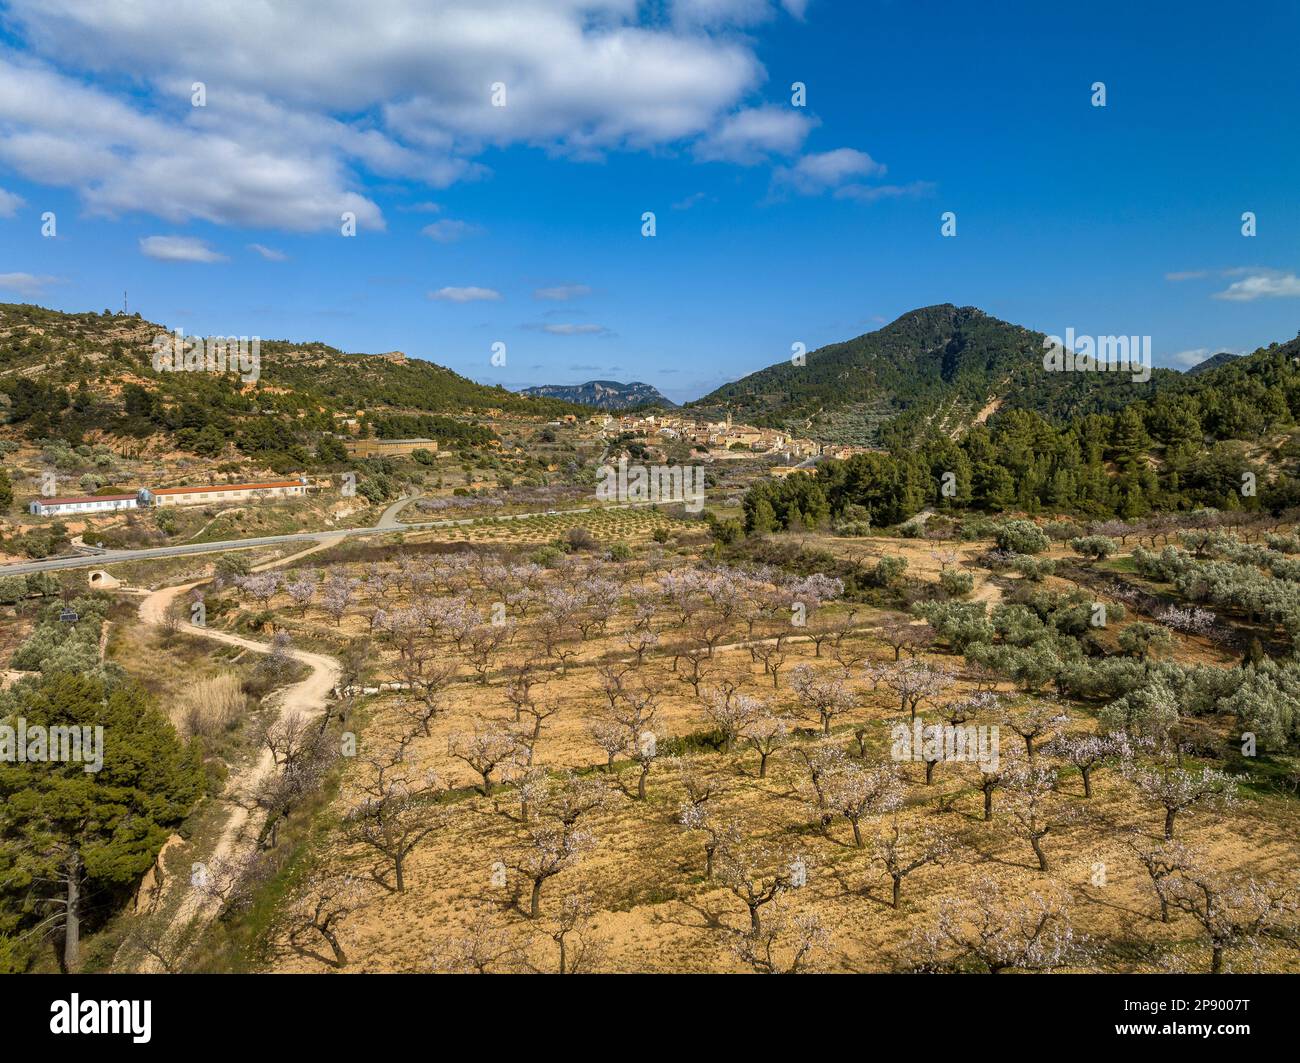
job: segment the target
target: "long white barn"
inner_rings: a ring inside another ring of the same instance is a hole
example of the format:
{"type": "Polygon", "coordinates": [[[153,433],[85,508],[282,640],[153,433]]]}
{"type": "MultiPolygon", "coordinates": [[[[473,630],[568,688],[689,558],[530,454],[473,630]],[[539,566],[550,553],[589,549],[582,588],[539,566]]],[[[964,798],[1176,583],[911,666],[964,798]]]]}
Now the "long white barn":
{"type": "Polygon", "coordinates": [[[242,501],[264,498],[276,498],[302,496],[307,492],[307,480],[302,479],[241,484],[159,488],[142,488],[134,493],[92,496],[39,498],[29,504],[29,513],[39,516],[80,514],[93,515],[129,509],[242,501]]]}

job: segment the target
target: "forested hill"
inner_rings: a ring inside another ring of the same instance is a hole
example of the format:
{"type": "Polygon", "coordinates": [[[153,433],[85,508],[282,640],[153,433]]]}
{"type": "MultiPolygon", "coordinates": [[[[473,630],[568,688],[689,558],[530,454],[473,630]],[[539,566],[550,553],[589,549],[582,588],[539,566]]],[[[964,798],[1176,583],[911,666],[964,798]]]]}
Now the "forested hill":
{"type": "Polygon", "coordinates": [[[957,433],[1001,407],[1028,409],[1053,417],[1118,410],[1179,374],[1156,369],[1150,383],[1136,383],[1118,373],[1050,373],[1043,371],[1044,334],[991,317],[977,308],[944,304],[914,310],[876,331],[809,352],[802,366],[785,361],[726,385],[690,405],[705,410],[730,408],[736,419],[795,430],[823,440],[865,443],[879,442],[884,423],[908,412],[907,431],[914,433],[932,428],[957,433]]]}
{"type": "Polygon", "coordinates": [[[1112,413],[1089,413],[1052,421],[1030,410],[1009,409],[955,437],[939,431],[911,434],[890,429],[890,450],[819,465],[816,477],[793,477],[756,486],[745,500],[750,528],[835,524],[896,524],[923,509],[1076,513],[1082,516],[1136,518],[1154,511],[1175,511],[1209,507],[1225,510],[1280,510],[1300,506],[1300,346],[1299,338],[1224,363],[1197,375],[1170,374],[1153,394],[1112,413]],[[950,474],[951,493],[944,493],[945,474],[950,474]]]}
{"type": "Polygon", "coordinates": [[[140,437],[166,433],[177,448],[213,454],[232,438],[243,451],[284,451],[338,427],[334,415],[364,410],[370,418],[406,413],[447,417],[494,409],[544,418],[583,409],[558,400],[520,396],[503,388],[480,385],[441,366],[394,352],[382,355],[350,354],[321,343],[262,340],[258,378],[248,382],[237,372],[169,372],[154,369],[152,342],[168,328],[132,315],[105,313],[68,314],[29,305],[0,304],[0,406],[7,407],[6,429],[31,438],[61,438],[77,444],[88,431],[140,437]]]}

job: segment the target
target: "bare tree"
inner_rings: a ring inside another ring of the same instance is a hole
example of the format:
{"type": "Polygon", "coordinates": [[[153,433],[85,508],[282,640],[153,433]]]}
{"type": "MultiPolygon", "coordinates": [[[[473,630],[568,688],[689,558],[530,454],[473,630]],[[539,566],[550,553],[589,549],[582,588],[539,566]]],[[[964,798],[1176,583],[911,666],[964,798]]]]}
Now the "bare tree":
{"type": "Polygon", "coordinates": [[[801,858],[783,854],[779,855],[760,845],[742,843],[735,846],[725,846],[719,850],[715,870],[717,878],[746,906],[749,914],[751,932],[758,933],[762,930],[761,910],[784,893],[801,886],[806,872],[801,858]]]}
{"type": "Polygon", "coordinates": [[[1161,922],[1166,923],[1170,921],[1169,895],[1166,886],[1170,876],[1193,867],[1198,855],[1177,841],[1161,841],[1153,843],[1135,832],[1133,837],[1124,839],[1125,844],[1135,855],[1146,869],[1159,903],[1161,922]]]}
{"type": "Polygon", "coordinates": [[[916,622],[905,616],[891,616],[884,620],[874,632],[877,638],[894,651],[894,661],[899,662],[905,650],[910,656],[914,656],[933,643],[936,637],[934,629],[926,622],[916,622]]]}
{"type": "Polygon", "coordinates": [[[1045,702],[1041,702],[1026,706],[1008,709],[1003,713],[1001,722],[1021,737],[1025,744],[1027,755],[1032,762],[1036,753],[1035,742],[1050,737],[1052,733],[1069,722],[1069,717],[1057,707],[1045,702]]]}
{"type": "Polygon", "coordinates": [[[337,969],[347,966],[348,958],[338,938],[338,923],[365,903],[366,895],[364,883],[350,876],[327,876],[314,878],[309,884],[296,910],[295,919],[289,930],[289,941],[294,950],[337,969]],[[318,936],[330,947],[331,957],[322,956],[303,943],[303,936],[309,933],[318,936]]]}
{"type": "Polygon", "coordinates": [[[953,844],[948,835],[933,828],[925,828],[911,835],[905,835],[898,817],[894,816],[890,827],[874,837],[873,852],[875,860],[883,866],[892,882],[892,908],[899,909],[902,883],[906,876],[929,864],[942,865],[953,849],[953,844]]]}
{"type": "Polygon", "coordinates": [[[1040,872],[1049,872],[1049,865],[1041,843],[1052,830],[1054,825],[1049,814],[1049,799],[1056,789],[1057,777],[1054,769],[1040,767],[1030,763],[1017,767],[1011,775],[1008,790],[1008,809],[1019,832],[1030,844],[1038,861],[1040,872]]]}
{"type": "Polygon", "coordinates": [[[760,756],[759,779],[766,778],[769,759],[776,750],[786,742],[789,732],[788,721],[784,716],[763,712],[746,722],[740,735],[760,756]]]}
{"type": "Polygon", "coordinates": [[[808,969],[813,957],[829,948],[829,936],[816,914],[788,915],[778,900],[760,925],[743,932],[730,931],[732,951],[757,973],[772,974],[796,974],[808,969]]]}
{"type": "Polygon", "coordinates": [[[603,956],[603,949],[591,934],[593,907],[590,896],[581,892],[564,895],[548,933],[558,947],[558,974],[590,973],[603,956]]]}
{"type": "Polygon", "coordinates": [[[922,930],[916,942],[931,964],[942,965],[974,960],[992,975],[1009,970],[1046,971],[1078,962],[1083,956],[1082,941],[1075,935],[1067,902],[1061,897],[1037,892],[1008,894],[992,877],[982,877],[961,897],[948,897],[942,901],[936,926],[922,930]]]}
{"type": "Polygon", "coordinates": [[[1126,768],[1126,775],[1142,795],[1165,809],[1164,836],[1166,840],[1173,839],[1177,815],[1199,805],[1205,805],[1219,809],[1230,807],[1234,802],[1237,781],[1230,775],[1207,767],[1198,772],[1176,767],[1157,765],[1150,768],[1129,764],[1126,768]]]}
{"type": "Polygon", "coordinates": [[[1227,875],[1201,868],[1185,868],[1169,877],[1166,887],[1171,905],[1191,915],[1200,926],[1211,950],[1208,974],[1219,974],[1225,970],[1225,954],[1233,950],[1244,950],[1257,959],[1263,950],[1262,934],[1279,922],[1281,917],[1297,910],[1296,896],[1292,890],[1237,874],[1227,875]]]}
{"type": "Polygon", "coordinates": [[[741,839],[740,827],[736,821],[723,815],[707,805],[686,803],[680,808],[679,821],[685,829],[702,832],[705,836],[705,878],[711,880],[714,875],[715,858],[720,848],[739,846],[741,839]]]}
{"type": "Polygon", "coordinates": [[[536,919],[540,916],[542,892],[545,882],[567,868],[574,866],[592,843],[591,836],[574,824],[566,824],[560,821],[546,821],[530,828],[528,838],[512,857],[503,860],[507,866],[517,870],[529,885],[530,895],[527,914],[529,918],[536,919]]]}
{"type": "Polygon", "coordinates": [[[851,822],[855,847],[863,848],[861,822],[864,817],[894,810],[901,806],[903,798],[903,787],[896,768],[892,763],[866,767],[856,762],[846,760],[838,768],[827,775],[823,782],[826,809],[851,822]]]}
{"type": "Polygon", "coordinates": [[[373,849],[393,871],[391,885],[385,870],[373,869],[372,878],[390,892],[403,893],[405,888],[404,868],[407,857],[422,840],[442,826],[443,818],[436,803],[445,791],[436,775],[431,772],[415,774],[406,763],[406,747],[410,738],[405,738],[386,753],[367,758],[367,776],[358,784],[363,798],[346,813],[345,822],[350,838],[373,849]]]}
{"type": "Polygon", "coordinates": [[[1121,732],[1104,735],[1061,734],[1055,737],[1042,747],[1047,755],[1060,758],[1076,768],[1080,774],[1085,798],[1092,798],[1092,773],[1111,759],[1124,759],[1132,755],[1128,737],[1121,732]]]}
{"type": "Polygon", "coordinates": [[[521,756],[522,750],[519,736],[498,720],[487,723],[478,723],[472,732],[457,731],[451,734],[448,740],[448,751],[449,755],[464,762],[481,777],[480,792],[485,796],[490,796],[493,784],[492,775],[500,767],[521,756]]]}
{"type": "Polygon", "coordinates": [[[899,696],[900,712],[906,712],[914,721],[921,703],[939,697],[956,683],[956,675],[945,666],[914,658],[903,662],[870,663],[865,667],[865,674],[875,690],[882,682],[899,696]]]}
{"type": "Polygon", "coordinates": [[[434,954],[434,969],[455,973],[473,973],[484,974],[513,969],[522,964],[523,944],[489,907],[485,906],[475,917],[465,932],[451,938],[440,954],[434,954]]]}
{"type": "Polygon", "coordinates": [[[847,676],[843,674],[819,675],[808,666],[802,665],[792,672],[791,685],[804,706],[817,714],[821,722],[823,735],[829,736],[834,717],[850,711],[855,707],[856,700],[846,686],[847,676]]]}

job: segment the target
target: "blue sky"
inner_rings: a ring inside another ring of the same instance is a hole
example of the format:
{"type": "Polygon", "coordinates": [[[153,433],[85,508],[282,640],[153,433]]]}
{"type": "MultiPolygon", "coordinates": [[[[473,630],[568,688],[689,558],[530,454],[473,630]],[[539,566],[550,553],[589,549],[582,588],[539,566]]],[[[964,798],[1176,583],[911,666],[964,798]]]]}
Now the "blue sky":
{"type": "Polygon", "coordinates": [[[76,310],[122,306],[188,332],[321,340],[355,352],[400,349],[483,381],[516,386],[601,379],[646,380],[680,401],[788,356],[792,342],[815,347],[866,332],[917,306],[950,301],[1051,333],[1151,335],[1157,363],[1183,367],[1216,350],[1248,351],[1300,329],[1300,75],[1293,57],[1300,19],[1295,3],[1070,4],[694,0],[678,3],[499,0],[268,5],[254,1],[106,4],[83,0],[0,0],[0,298],[76,310]],[[940,236],[942,212],[957,213],[957,237],[940,236]],[[357,236],[339,235],[342,211],[357,214],[357,236]],[[807,107],[791,107],[793,81],[806,83],[807,107]],[[55,212],[57,237],[41,236],[43,212],[55,212]],[[1242,212],[1256,213],[1257,236],[1242,236],[1242,212]],[[641,236],[644,211],[656,213],[656,236],[641,236]],[[1091,106],[1095,81],[1106,83],[1106,107],[1091,106]],[[206,107],[192,106],[193,82],[205,83],[206,107]],[[490,363],[495,342],[506,343],[506,366],[490,363]],[[493,83],[505,85],[505,107],[491,106],[493,83]]]}

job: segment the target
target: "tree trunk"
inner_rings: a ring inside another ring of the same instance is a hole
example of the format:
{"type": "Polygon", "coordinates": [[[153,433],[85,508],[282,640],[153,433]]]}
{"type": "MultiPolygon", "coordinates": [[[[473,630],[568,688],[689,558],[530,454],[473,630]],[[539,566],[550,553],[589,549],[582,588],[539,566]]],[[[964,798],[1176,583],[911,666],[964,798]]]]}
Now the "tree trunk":
{"type": "Polygon", "coordinates": [[[540,913],[540,901],[543,882],[542,878],[533,879],[531,894],[530,911],[530,918],[535,919],[539,917],[540,913]]]}
{"type": "Polygon", "coordinates": [[[751,903],[748,905],[751,918],[751,929],[753,933],[757,934],[761,928],[759,913],[759,905],[751,903]]]}
{"type": "Polygon", "coordinates": [[[767,771],[768,754],[762,752],[760,755],[760,768],[759,775],[760,779],[765,778],[767,771]]]}
{"type": "Polygon", "coordinates": [[[862,848],[863,844],[859,821],[856,819],[851,820],[855,844],[856,848],[862,848]]]}
{"type": "Polygon", "coordinates": [[[1041,872],[1047,872],[1049,869],[1047,860],[1041,846],[1039,838],[1031,836],[1030,840],[1034,851],[1038,859],[1041,872]]]}
{"type": "Polygon", "coordinates": [[[1090,774],[1092,769],[1090,767],[1080,768],[1083,785],[1085,798],[1091,798],[1092,794],[1090,774]]]}
{"type": "Polygon", "coordinates": [[[1166,840],[1172,840],[1174,832],[1175,819],[1177,814],[1175,809],[1169,808],[1166,813],[1164,829],[1164,836],[1166,840]]]}
{"type": "Polygon", "coordinates": [[[900,901],[902,875],[894,875],[892,878],[892,906],[896,911],[899,907],[900,901]]]}
{"type": "Polygon", "coordinates": [[[79,852],[74,851],[69,857],[66,864],[67,883],[65,923],[62,963],[65,973],[77,973],[79,969],[81,883],[82,865],[79,852]]]}
{"type": "Polygon", "coordinates": [[[989,821],[992,817],[992,808],[993,788],[987,786],[984,790],[984,820],[989,821]]]}

